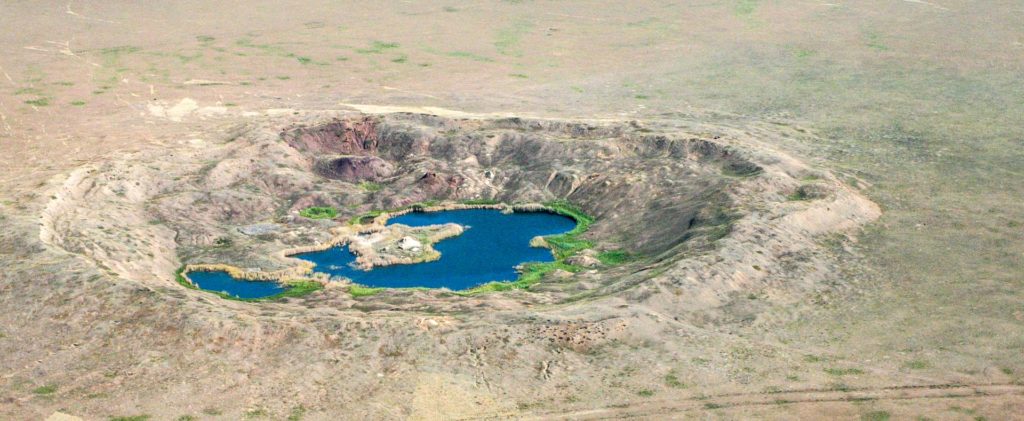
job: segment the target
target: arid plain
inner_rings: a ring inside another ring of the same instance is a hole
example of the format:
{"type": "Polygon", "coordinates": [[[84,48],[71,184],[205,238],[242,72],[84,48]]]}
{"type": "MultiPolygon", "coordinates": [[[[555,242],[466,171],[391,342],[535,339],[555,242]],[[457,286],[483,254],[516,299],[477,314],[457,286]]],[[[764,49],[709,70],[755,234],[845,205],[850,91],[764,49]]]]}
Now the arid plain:
{"type": "Polygon", "coordinates": [[[5,2],[0,9],[0,259],[0,419],[44,419],[56,413],[87,419],[698,419],[1022,419],[1024,408],[1024,6],[1014,1],[812,1],[602,2],[525,0],[485,2],[270,2],[227,5],[192,1],[171,3],[5,2]],[[289,266],[274,252],[326,239],[329,227],[294,217],[302,206],[331,205],[342,210],[337,227],[361,213],[416,201],[480,199],[521,202],[567,199],[596,217],[588,238],[600,248],[634,250],[631,263],[551,275],[527,289],[460,296],[443,291],[395,290],[362,297],[332,285],[307,296],[255,303],[227,300],[177,284],[174,271],[185,263],[224,263],[269,269],[289,266]],[[374,146],[357,152],[386,160],[374,191],[324,172],[298,133],[338,142],[324,132],[372,121],[374,146]],[[237,227],[273,222],[295,236],[246,237],[237,227]]]}

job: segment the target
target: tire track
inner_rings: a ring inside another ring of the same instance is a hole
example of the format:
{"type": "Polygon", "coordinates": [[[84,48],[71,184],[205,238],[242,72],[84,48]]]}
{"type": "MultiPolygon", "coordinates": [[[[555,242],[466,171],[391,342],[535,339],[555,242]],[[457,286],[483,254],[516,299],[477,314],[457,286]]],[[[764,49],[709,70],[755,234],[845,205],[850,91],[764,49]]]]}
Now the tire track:
{"type": "Polygon", "coordinates": [[[558,419],[583,419],[592,420],[652,417],[658,418],[684,412],[747,407],[795,404],[808,404],[838,402],[885,401],[1007,396],[1024,396],[1024,385],[1009,383],[970,384],[947,383],[926,385],[900,385],[881,387],[852,388],[841,390],[814,388],[775,392],[725,393],[713,395],[684,397],[646,401],[635,404],[613,405],[599,408],[562,412],[558,411],[534,412],[527,414],[503,413],[465,419],[489,419],[513,417],[519,419],[549,420],[558,419]]]}

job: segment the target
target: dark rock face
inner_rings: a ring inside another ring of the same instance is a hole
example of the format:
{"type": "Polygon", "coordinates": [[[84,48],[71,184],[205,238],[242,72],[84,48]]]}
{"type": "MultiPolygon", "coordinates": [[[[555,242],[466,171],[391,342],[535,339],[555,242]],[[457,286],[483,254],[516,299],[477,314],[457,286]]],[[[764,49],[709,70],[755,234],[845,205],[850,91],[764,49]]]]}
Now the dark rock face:
{"type": "Polygon", "coordinates": [[[394,165],[376,156],[342,156],[338,157],[317,159],[313,169],[318,175],[328,178],[350,182],[371,181],[377,181],[390,176],[394,173],[394,165]]]}
{"type": "Polygon", "coordinates": [[[300,128],[283,133],[282,136],[289,145],[303,152],[315,154],[332,154],[361,155],[372,154],[376,152],[379,141],[377,133],[377,121],[372,117],[365,117],[360,119],[342,120],[336,121],[313,128],[300,128]]]}

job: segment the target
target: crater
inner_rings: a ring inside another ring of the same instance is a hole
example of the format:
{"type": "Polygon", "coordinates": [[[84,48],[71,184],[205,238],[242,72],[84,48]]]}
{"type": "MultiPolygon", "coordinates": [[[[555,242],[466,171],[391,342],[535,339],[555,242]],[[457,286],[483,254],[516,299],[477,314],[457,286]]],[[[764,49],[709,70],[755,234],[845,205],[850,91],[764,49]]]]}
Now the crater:
{"type": "MultiPolygon", "coordinates": [[[[122,278],[168,287],[170,274],[204,271],[223,272],[236,280],[324,286],[301,299],[306,305],[466,311],[495,305],[503,308],[622,295],[636,301],[655,301],[700,312],[724,306],[754,291],[768,291],[773,300],[797,299],[826,277],[827,256],[819,252],[818,237],[860,226],[878,216],[878,208],[837,178],[769,147],[790,135],[772,124],[741,129],[684,121],[573,121],[517,118],[453,117],[414,113],[307,112],[292,116],[267,118],[231,128],[201,147],[185,142],[173,151],[144,151],[123,160],[75,171],[43,215],[44,241],[87,256],[122,278]],[[352,253],[359,242],[376,235],[385,236],[400,225],[412,230],[433,219],[461,227],[466,231],[424,242],[426,237],[440,232],[407,231],[387,244],[409,249],[352,253]],[[521,212],[505,215],[496,210],[557,210],[586,224],[578,231],[562,216],[521,212]],[[483,251],[487,244],[502,244],[507,262],[483,251]],[[516,222],[503,222],[502,218],[533,218],[556,221],[551,225],[516,222]],[[543,271],[530,271],[527,262],[549,262],[543,271]],[[474,215],[494,222],[465,221],[458,215],[474,215]],[[376,289],[370,298],[366,288],[427,287],[431,289],[376,289]],[[473,263],[497,265],[465,271],[473,263]],[[111,218],[89,218],[101,209],[111,218]],[[553,235],[562,230],[572,230],[574,235],[553,235]],[[473,239],[494,229],[485,240],[473,239]]],[[[181,285],[195,287],[187,275],[181,285]]]]}

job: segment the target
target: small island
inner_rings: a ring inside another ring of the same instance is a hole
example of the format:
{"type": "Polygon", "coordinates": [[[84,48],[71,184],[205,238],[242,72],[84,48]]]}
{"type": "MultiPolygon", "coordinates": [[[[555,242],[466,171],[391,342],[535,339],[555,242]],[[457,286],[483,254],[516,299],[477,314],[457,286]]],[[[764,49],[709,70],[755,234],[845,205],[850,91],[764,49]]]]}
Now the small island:
{"type": "Polygon", "coordinates": [[[397,264],[411,264],[438,260],[441,256],[432,246],[439,241],[460,235],[464,230],[463,226],[453,223],[418,227],[412,227],[400,224],[387,225],[374,232],[351,236],[348,243],[349,250],[356,256],[355,266],[363,270],[369,270],[375,267],[397,264]]]}

